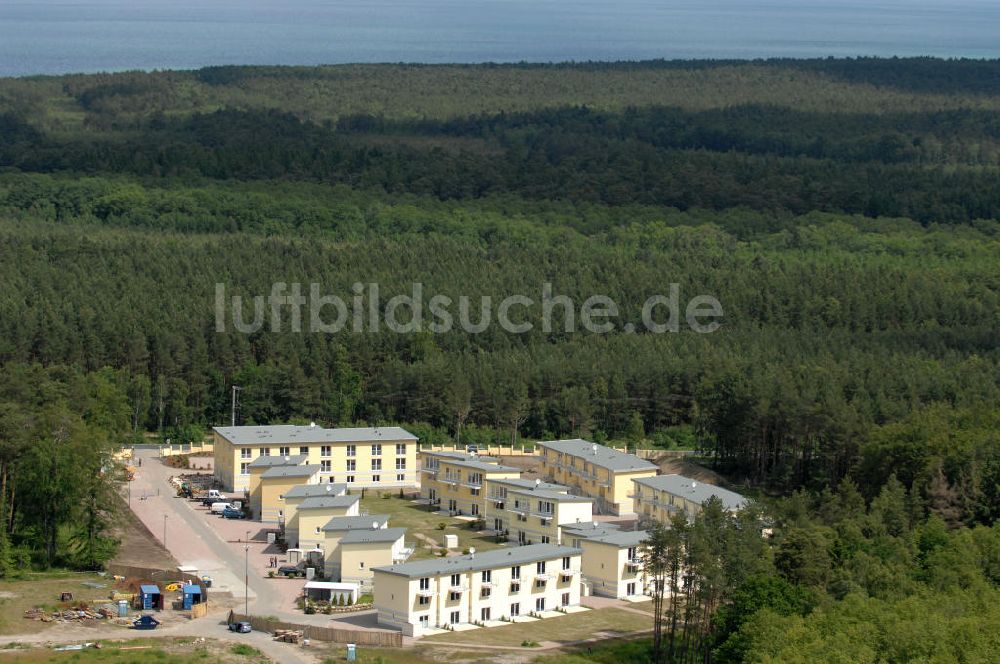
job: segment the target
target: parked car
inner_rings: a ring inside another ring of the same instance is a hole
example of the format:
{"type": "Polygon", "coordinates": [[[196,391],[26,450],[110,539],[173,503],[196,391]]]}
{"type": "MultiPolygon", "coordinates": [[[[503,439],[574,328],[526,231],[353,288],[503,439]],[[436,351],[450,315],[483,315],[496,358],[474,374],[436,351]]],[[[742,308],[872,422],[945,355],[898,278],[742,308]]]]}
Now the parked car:
{"type": "Polygon", "coordinates": [[[478,445],[471,444],[466,446],[466,452],[470,454],[478,454],[479,450],[479,449],[478,445]]]}
{"type": "Polygon", "coordinates": [[[252,627],[250,623],[245,621],[241,621],[237,622],[229,623],[228,628],[230,631],[240,633],[248,633],[252,632],[252,627]]]}
{"type": "Polygon", "coordinates": [[[147,630],[152,630],[159,626],[161,622],[151,615],[143,615],[133,621],[132,626],[134,629],[147,630]]]}
{"type": "Polygon", "coordinates": [[[291,578],[305,576],[305,571],[296,566],[290,565],[286,565],[278,568],[277,573],[279,575],[291,578]]]}
{"type": "Polygon", "coordinates": [[[210,512],[214,514],[221,514],[227,509],[236,509],[231,503],[227,502],[216,502],[211,504],[210,508],[210,512]]]}
{"type": "Polygon", "coordinates": [[[222,517],[228,519],[245,519],[245,513],[241,510],[230,507],[223,510],[222,517]]]}

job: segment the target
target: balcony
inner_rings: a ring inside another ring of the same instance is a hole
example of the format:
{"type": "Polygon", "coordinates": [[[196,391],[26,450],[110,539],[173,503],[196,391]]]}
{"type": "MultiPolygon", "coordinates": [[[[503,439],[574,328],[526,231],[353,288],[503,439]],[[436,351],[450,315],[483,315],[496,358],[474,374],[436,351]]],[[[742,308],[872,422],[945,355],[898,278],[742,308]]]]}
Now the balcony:
{"type": "Polygon", "coordinates": [[[536,574],[534,578],[535,578],[536,581],[540,581],[547,582],[551,577],[549,574],[545,573],[539,573],[541,574],[536,574]]]}
{"type": "Polygon", "coordinates": [[[430,588],[425,589],[418,589],[417,596],[432,597],[436,596],[437,592],[430,588]]]}
{"type": "Polygon", "coordinates": [[[560,577],[567,579],[572,579],[576,575],[580,573],[580,570],[574,569],[566,569],[560,571],[560,577]]]}
{"type": "Polygon", "coordinates": [[[437,468],[425,467],[420,468],[420,472],[424,473],[435,474],[437,473],[439,469],[437,468]]]}
{"type": "Polygon", "coordinates": [[[506,496],[487,495],[487,500],[498,503],[502,503],[506,501],[506,496]]]}

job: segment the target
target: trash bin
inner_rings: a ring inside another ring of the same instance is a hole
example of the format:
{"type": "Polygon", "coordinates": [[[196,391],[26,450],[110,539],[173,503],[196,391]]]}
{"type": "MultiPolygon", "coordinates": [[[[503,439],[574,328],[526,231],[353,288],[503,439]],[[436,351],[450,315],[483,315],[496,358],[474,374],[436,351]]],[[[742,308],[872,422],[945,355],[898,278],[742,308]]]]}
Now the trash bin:
{"type": "Polygon", "coordinates": [[[347,661],[351,662],[356,661],[356,645],[350,642],[347,646],[347,661]]]}
{"type": "Polygon", "coordinates": [[[118,617],[127,617],[129,613],[128,601],[124,599],[118,601],[118,617]]]}

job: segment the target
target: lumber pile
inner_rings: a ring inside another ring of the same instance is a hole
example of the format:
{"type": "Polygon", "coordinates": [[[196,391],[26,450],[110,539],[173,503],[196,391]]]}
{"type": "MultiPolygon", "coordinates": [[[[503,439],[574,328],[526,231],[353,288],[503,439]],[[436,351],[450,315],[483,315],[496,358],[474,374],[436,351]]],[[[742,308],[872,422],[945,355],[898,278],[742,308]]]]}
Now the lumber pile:
{"type": "Polygon", "coordinates": [[[116,618],[117,614],[114,610],[106,607],[102,607],[96,610],[89,609],[66,609],[59,611],[50,612],[36,607],[24,611],[24,618],[26,619],[44,622],[58,622],[62,623],[73,622],[78,622],[90,620],[103,620],[116,618]]]}
{"type": "Polygon", "coordinates": [[[274,634],[274,640],[288,643],[297,644],[301,642],[304,636],[304,632],[301,630],[277,630],[274,634]]]}

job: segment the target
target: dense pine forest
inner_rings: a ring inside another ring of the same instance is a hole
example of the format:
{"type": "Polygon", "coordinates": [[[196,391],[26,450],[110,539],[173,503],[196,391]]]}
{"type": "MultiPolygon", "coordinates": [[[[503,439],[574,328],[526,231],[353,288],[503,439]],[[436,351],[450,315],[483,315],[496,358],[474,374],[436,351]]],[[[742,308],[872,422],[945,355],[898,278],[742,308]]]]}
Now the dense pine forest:
{"type": "Polygon", "coordinates": [[[986,661],[999,645],[970,635],[999,633],[1000,490],[1000,61],[860,60],[451,66],[222,67],[192,71],[0,79],[0,361],[4,365],[0,467],[3,560],[84,566],[106,555],[102,513],[44,513],[24,492],[39,471],[33,441],[60,446],[51,417],[104,442],[79,453],[99,467],[108,447],[146,433],[188,440],[229,419],[230,385],[241,385],[240,422],[404,423],[426,440],[503,441],[571,436],[648,445],[698,447],[714,468],[764,504],[777,532],[764,550],[748,552],[718,523],[691,527],[737,565],[705,571],[707,619],[683,652],[704,661],[825,661],[850,642],[844,661],[986,661]],[[504,331],[494,324],[480,334],[216,332],[213,306],[217,282],[233,295],[267,295],[274,281],[312,283],[346,298],[353,283],[378,283],[384,294],[406,293],[419,281],[427,294],[539,298],[544,282],[579,303],[595,293],[612,297],[638,332],[504,331]],[[683,300],[711,293],[726,309],[722,327],[712,334],[643,332],[638,326],[642,302],[677,282],[683,300]],[[933,634],[927,624],[896,617],[939,615],[948,638],[906,640],[907,632],[933,634]]]}

